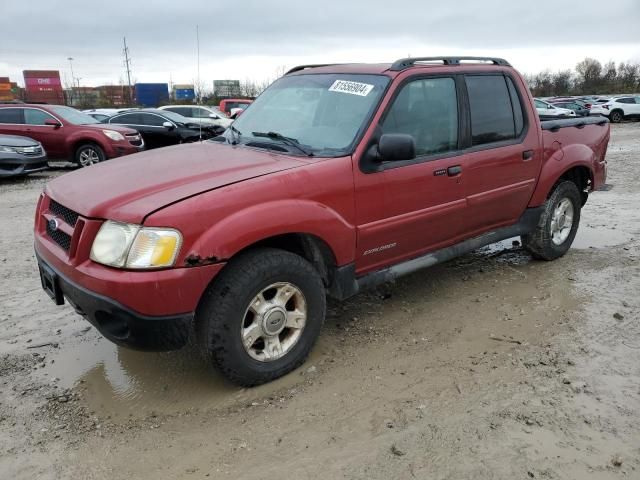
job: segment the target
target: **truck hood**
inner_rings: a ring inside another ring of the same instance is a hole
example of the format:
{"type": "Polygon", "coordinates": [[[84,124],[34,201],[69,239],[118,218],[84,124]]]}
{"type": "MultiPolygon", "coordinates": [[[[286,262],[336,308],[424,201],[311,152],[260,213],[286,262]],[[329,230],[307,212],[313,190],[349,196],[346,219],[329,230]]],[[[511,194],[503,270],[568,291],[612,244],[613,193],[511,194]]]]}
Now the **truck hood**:
{"type": "Polygon", "coordinates": [[[101,163],[66,174],[49,182],[45,188],[45,193],[59,203],[88,218],[110,219],[132,223],[142,223],[147,215],[163,207],[194,195],[245,180],[305,165],[304,161],[299,158],[256,149],[212,142],[179,145],[135,154],[101,163]]]}

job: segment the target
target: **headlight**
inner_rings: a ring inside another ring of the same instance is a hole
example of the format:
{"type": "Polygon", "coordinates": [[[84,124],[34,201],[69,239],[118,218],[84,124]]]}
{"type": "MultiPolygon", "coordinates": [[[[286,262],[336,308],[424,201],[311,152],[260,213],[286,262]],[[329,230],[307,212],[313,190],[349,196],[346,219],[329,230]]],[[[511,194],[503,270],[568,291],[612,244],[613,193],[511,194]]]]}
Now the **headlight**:
{"type": "Polygon", "coordinates": [[[100,229],[93,243],[90,258],[95,262],[114,267],[137,269],[158,268],[172,266],[176,258],[182,243],[182,236],[177,230],[162,228],[144,227],[111,221],[106,221],[100,229]]]}
{"type": "Polygon", "coordinates": [[[115,141],[121,141],[125,139],[123,135],[116,131],[110,130],[103,130],[103,132],[106,136],[115,141]]]}
{"type": "Polygon", "coordinates": [[[1,146],[0,144],[0,152],[9,153],[16,153],[16,149],[11,147],[5,146],[1,146]]]}

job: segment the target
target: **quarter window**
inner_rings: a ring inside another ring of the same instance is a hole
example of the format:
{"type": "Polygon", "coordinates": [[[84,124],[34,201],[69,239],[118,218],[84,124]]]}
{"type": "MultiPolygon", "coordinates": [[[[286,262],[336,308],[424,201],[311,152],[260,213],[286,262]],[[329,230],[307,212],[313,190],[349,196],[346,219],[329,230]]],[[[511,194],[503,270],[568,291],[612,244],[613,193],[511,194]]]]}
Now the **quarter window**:
{"type": "Polygon", "coordinates": [[[382,133],[398,133],[409,134],[414,138],[416,147],[416,155],[421,156],[445,152],[457,149],[458,141],[458,111],[455,81],[451,78],[431,78],[412,81],[405,85],[395,99],[382,124],[382,133]]]}
{"type": "Polygon", "coordinates": [[[17,108],[0,108],[0,123],[5,124],[22,124],[24,123],[21,109],[17,108]]]}
{"type": "Polygon", "coordinates": [[[32,125],[45,125],[45,120],[56,120],[52,116],[45,112],[41,110],[35,109],[25,109],[24,112],[25,124],[32,125]]]}
{"type": "Polygon", "coordinates": [[[466,82],[469,98],[471,122],[472,145],[479,145],[512,139],[516,137],[516,119],[514,115],[514,109],[505,77],[501,75],[470,75],[466,77],[466,82]]]}

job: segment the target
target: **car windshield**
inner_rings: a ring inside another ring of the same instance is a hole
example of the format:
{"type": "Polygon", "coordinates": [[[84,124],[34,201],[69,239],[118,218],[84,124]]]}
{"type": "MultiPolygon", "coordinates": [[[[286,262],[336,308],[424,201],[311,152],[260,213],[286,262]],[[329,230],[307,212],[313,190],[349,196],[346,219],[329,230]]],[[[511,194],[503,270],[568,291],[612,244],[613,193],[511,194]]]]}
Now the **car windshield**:
{"type": "Polygon", "coordinates": [[[101,122],[87,114],[70,107],[62,106],[50,106],[49,108],[57,115],[63,118],[68,123],[77,125],[96,124],[101,123],[101,122]]]}
{"type": "Polygon", "coordinates": [[[315,156],[338,156],[350,153],[353,145],[364,128],[389,82],[389,78],[382,75],[348,74],[307,74],[281,77],[255,100],[247,110],[233,124],[234,128],[224,134],[227,139],[241,143],[260,142],[271,142],[283,144],[282,137],[287,137],[294,140],[315,156]],[[268,137],[263,134],[272,133],[268,137]]]}

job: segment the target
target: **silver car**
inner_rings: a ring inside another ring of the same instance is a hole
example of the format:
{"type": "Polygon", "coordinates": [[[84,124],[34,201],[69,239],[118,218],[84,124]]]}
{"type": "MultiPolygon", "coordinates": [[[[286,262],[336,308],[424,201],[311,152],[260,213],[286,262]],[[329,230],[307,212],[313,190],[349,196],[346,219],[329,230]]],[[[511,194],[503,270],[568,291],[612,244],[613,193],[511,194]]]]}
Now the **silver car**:
{"type": "Polygon", "coordinates": [[[40,143],[28,137],[8,135],[0,135],[0,177],[7,177],[24,175],[45,170],[48,168],[47,155],[44,149],[40,143]]]}

